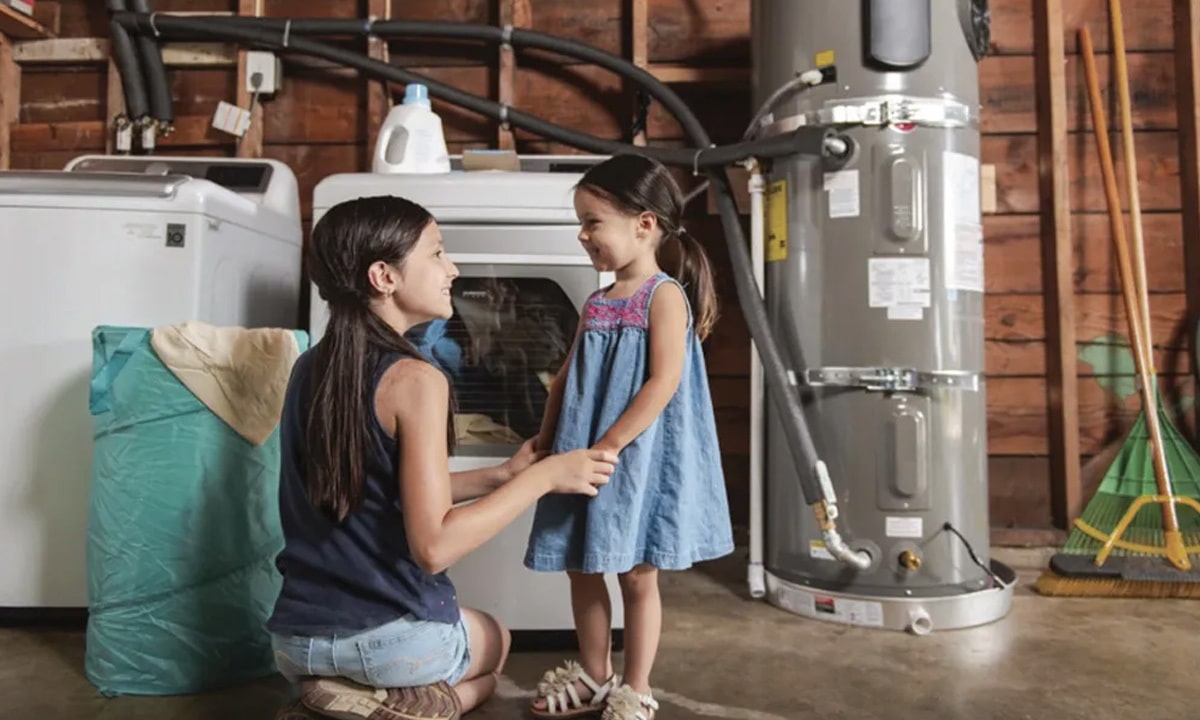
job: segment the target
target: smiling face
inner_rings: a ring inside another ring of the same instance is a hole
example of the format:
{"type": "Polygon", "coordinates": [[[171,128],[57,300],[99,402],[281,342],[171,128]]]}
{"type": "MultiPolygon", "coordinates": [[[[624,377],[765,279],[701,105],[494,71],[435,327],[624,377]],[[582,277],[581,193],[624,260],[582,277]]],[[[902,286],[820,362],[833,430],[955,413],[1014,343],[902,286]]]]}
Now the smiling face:
{"type": "Polygon", "coordinates": [[[454,314],[450,291],[453,282],[459,275],[458,268],[446,257],[441,232],[436,222],[429,222],[408,254],[398,267],[380,262],[370,268],[371,284],[403,315],[408,325],[413,326],[436,319],[448,319],[454,314]]]}
{"type": "Polygon", "coordinates": [[[595,269],[602,272],[613,272],[625,267],[648,252],[653,253],[655,220],[652,214],[631,215],[622,212],[608,199],[582,186],[575,192],[574,199],[575,210],[580,223],[579,241],[588,254],[595,269]]]}

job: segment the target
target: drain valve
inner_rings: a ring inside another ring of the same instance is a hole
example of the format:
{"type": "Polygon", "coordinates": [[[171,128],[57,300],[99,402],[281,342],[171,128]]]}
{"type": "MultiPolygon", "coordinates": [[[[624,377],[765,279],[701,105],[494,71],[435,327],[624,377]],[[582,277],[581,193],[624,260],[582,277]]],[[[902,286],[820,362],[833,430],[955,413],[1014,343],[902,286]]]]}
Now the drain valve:
{"type": "Polygon", "coordinates": [[[915,571],[919,569],[921,565],[921,557],[911,550],[905,550],[900,554],[899,559],[900,565],[910,571],[915,571]]]}

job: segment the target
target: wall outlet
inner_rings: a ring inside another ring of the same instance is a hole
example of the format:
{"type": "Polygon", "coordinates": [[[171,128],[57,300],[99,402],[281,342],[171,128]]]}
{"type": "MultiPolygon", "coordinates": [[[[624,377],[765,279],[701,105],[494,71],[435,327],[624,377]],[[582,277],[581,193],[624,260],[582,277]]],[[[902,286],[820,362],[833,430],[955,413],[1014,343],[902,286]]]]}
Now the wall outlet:
{"type": "Polygon", "coordinates": [[[263,94],[272,94],[278,92],[281,72],[281,63],[273,53],[262,51],[248,51],[246,55],[246,75],[244,79],[245,88],[247,92],[263,94]]]}

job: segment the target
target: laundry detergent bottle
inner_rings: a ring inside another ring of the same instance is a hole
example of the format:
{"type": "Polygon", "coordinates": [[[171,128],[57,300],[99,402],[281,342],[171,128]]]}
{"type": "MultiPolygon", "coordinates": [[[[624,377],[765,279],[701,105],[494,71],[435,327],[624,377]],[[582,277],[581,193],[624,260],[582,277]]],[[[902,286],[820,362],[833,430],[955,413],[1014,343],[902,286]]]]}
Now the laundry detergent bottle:
{"type": "Polygon", "coordinates": [[[381,128],[375,146],[371,171],[377,173],[450,173],[450,159],[444,136],[441,118],[432,110],[427,87],[421,84],[410,84],[406,86],[404,101],[391,109],[381,128]]]}

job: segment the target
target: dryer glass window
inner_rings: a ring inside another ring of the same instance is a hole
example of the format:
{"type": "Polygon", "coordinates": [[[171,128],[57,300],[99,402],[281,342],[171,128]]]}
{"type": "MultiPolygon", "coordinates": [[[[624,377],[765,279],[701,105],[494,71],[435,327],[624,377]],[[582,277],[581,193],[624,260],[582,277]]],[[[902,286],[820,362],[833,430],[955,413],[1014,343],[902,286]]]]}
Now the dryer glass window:
{"type": "Polygon", "coordinates": [[[574,338],[582,302],[596,287],[595,270],[588,268],[485,265],[460,266],[461,274],[451,290],[455,314],[449,321],[435,321],[414,329],[409,336],[420,350],[451,377],[458,405],[456,420],[458,445],[457,454],[508,457],[523,441],[539,433],[551,381],[565,361],[574,338]]]}

